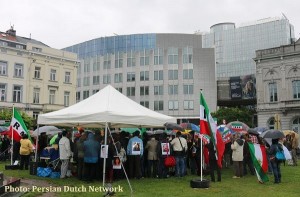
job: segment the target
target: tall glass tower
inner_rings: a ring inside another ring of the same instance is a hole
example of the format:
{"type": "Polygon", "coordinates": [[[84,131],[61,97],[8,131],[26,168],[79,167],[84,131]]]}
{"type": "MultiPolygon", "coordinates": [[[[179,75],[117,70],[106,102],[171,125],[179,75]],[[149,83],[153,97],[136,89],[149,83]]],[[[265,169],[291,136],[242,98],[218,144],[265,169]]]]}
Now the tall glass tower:
{"type": "Polygon", "coordinates": [[[239,76],[255,74],[255,63],[253,59],[255,56],[255,51],[263,49],[276,47],[289,44],[294,40],[294,27],[290,24],[288,19],[284,16],[281,17],[267,18],[243,24],[238,27],[236,27],[234,23],[221,23],[211,26],[210,32],[203,35],[203,43],[202,41],[203,48],[215,48],[216,66],[216,74],[217,78],[239,76]]]}

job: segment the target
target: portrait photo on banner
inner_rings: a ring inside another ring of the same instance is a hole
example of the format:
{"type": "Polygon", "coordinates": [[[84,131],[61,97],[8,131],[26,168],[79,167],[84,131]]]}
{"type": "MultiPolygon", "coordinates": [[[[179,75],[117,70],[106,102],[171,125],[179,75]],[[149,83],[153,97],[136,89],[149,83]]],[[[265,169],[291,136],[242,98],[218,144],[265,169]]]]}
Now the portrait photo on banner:
{"type": "Polygon", "coordinates": [[[101,145],[101,153],[100,157],[103,158],[108,158],[108,145],[101,145]]]}
{"type": "Polygon", "coordinates": [[[169,143],[161,143],[162,155],[170,155],[170,148],[169,143]]]}
{"type": "Polygon", "coordinates": [[[121,161],[119,156],[114,156],[112,163],[113,161],[113,169],[121,169],[121,161]]]}
{"type": "Polygon", "coordinates": [[[140,149],[141,145],[140,142],[134,142],[132,145],[132,155],[138,155],[142,154],[140,153],[141,149],[141,147],[140,149]]]}

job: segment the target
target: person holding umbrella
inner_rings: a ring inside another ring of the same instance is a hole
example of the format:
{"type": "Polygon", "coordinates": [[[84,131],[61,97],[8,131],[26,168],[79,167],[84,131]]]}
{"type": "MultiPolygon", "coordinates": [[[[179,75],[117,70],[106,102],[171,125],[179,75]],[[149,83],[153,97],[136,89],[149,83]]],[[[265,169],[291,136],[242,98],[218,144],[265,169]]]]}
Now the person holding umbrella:
{"type": "Polygon", "coordinates": [[[282,145],[279,142],[278,144],[279,139],[272,139],[272,144],[267,152],[270,157],[270,161],[273,172],[274,178],[274,183],[277,184],[281,182],[281,176],[280,163],[275,157],[277,151],[282,151],[283,149],[282,145]]]}

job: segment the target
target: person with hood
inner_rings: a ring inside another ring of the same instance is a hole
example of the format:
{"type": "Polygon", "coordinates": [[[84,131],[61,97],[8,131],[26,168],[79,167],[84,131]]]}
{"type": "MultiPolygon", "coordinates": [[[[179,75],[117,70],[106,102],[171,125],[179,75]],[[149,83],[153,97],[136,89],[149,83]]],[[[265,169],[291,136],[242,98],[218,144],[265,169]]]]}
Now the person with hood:
{"type": "Polygon", "coordinates": [[[270,157],[270,163],[273,171],[274,179],[274,183],[277,184],[281,182],[281,174],[280,165],[280,161],[276,160],[275,156],[278,151],[282,151],[283,150],[283,146],[279,143],[277,142],[280,140],[276,139],[272,139],[272,144],[268,150],[267,151],[267,152],[270,157]]]}
{"type": "Polygon", "coordinates": [[[76,142],[75,144],[74,157],[76,158],[77,164],[77,176],[80,181],[84,176],[84,141],[86,140],[87,136],[87,134],[86,133],[82,133],[80,137],[76,142]]]}
{"type": "Polygon", "coordinates": [[[233,136],[232,145],[231,143],[232,155],[233,165],[235,174],[234,175],[232,178],[239,178],[243,176],[243,151],[244,141],[242,135],[240,138],[236,135],[238,134],[234,134],[233,136]]]}
{"type": "Polygon", "coordinates": [[[98,156],[100,152],[100,143],[95,140],[93,132],[88,134],[88,139],[83,143],[84,157],[84,169],[86,170],[85,174],[85,180],[90,182],[91,180],[92,182],[95,177],[96,169],[98,160],[98,156]]]}

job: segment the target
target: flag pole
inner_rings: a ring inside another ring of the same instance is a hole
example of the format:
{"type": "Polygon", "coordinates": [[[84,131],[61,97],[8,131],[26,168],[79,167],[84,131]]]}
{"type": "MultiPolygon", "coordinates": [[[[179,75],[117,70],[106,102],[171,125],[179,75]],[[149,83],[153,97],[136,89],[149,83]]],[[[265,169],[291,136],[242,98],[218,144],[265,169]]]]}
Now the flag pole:
{"type": "MultiPolygon", "coordinates": [[[[12,134],[12,139],[11,154],[11,165],[13,165],[13,154],[14,140],[14,134],[12,126],[10,127],[12,134]]],[[[14,117],[14,105],[13,103],[13,107],[12,120],[14,117]]]]}
{"type": "MultiPolygon", "coordinates": [[[[203,144],[202,139],[200,139],[201,143],[201,151],[200,149],[201,153],[200,155],[201,157],[200,161],[201,163],[201,167],[200,165],[201,170],[200,171],[201,177],[200,178],[202,182],[203,178],[203,144]]],[[[201,90],[200,88],[200,102],[201,100],[202,88],[201,90]]],[[[200,130],[201,131],[201,128],[200,126],[200,130]]],[[[202,133],[200,132],[200,134],[202,133]]],[[[201,103],[200,104],[201,106],[201,103]]]]}

